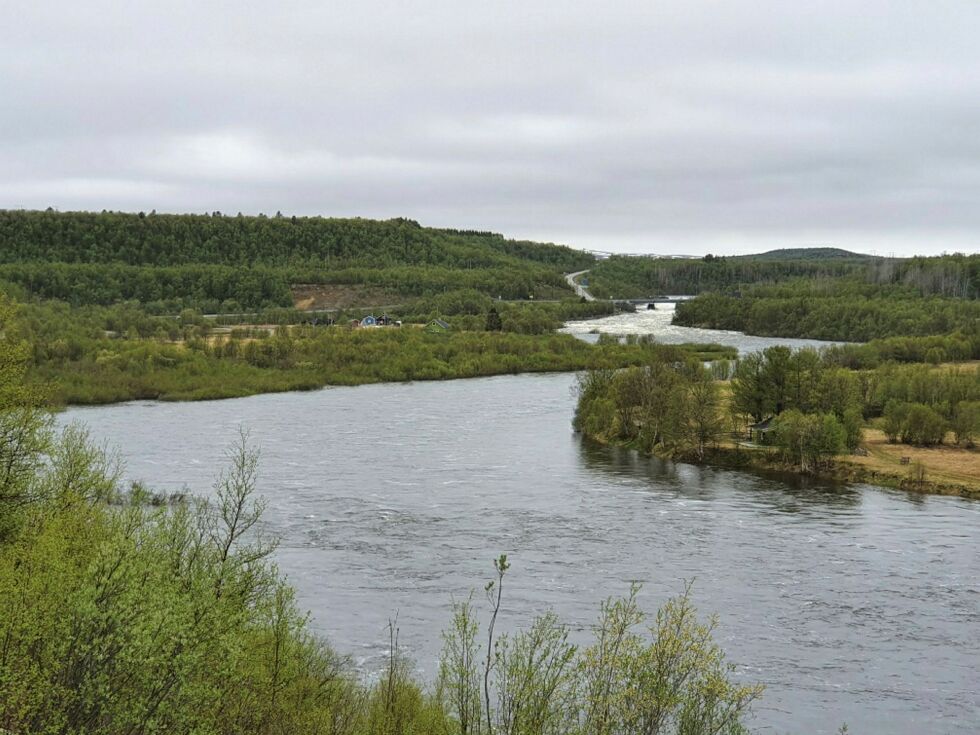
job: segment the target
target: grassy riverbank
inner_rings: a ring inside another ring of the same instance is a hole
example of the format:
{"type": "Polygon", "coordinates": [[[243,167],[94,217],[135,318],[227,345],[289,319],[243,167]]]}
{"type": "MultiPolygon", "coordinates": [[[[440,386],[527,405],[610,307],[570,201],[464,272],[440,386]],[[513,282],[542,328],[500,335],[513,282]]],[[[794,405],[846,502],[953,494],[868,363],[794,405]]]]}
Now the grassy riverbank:
{"type": "Polygon", "coordinates": [[[643,338],[592,344],[552,331],[570,319],[608,313],[613,305],[586,303],[576,299],[547,303],[501,303],[475,292],[450,291],[428,299],[415,299],[390,316],[404,321],[404,326],[352,328],[351,321],[365,315],[363,310],[348,309],[346,313],[314,314],[287,308],[208,319],[189,309],[174,317],[153,316],[136,304],[76,307],[57,301],[37,301],[15,304],[0,296],[0,330],[28,348],[30,381],[43,386],[54,405],[103,404],[136,399],[191,400],[230,398],[263,393],[313,389],[331,385],[465,378],[528,372],[564,372],[640,365],[659,354],[671,359],[732,360],[737,354],[733,348],[716,345],[662,346],[643,338]]]}
{"type": "MultiPolygon", "coordinates": [[[[980,472],[973,474],[949,473],[947,463],[976,468],[980,463],[980,454],[974,451],[953,447],[913,450],[892,445],[894,458],[883,459],[872,453],[868,455],[839,455],[808,472],[808,476],[833,482],[864,483],[888,487],[916,493],[952,496],[980,499],[980,472]],[[916,476],[916,464],[902,465],[898,457],[914,454],[913,462],[921,463],[922,475],[916,476]]],[[[727,467],[799,475],[798,469],[777,451],[764,447],[751,447],[731,441],[712,448],[705,458],[706,463],[727,467]]],[[[875,440],[876,430],[864,430],[861,448],[868,448],[875,440]]]]}
{"type": "MultiPolygon", "coordinates": [[[[868,455],[839,455],[806,473],[808,477],[835,482],[877,485],[916,493],[954,496],[980,500],[980,452],[956,447],[912,448],[886,444],[887,449],[882,450],[883,435],[875,429],[865,429],[860,447],[867,449],[868,455]],[[902,465],[901,457],[911,455],[912,464],[902,465]],[[915,462],[922,466],[923,473],[917,476],[915,462]]],[[[588,439],[599,444],[619,446],[673,461],[680,461],[731,469],[795,476],[800,476],[799,469],[771,447],[753,446],[727,438],[707,448],[701,459],[690,453],[674,453],[659,446],[646,450],[635,441],[589,435],[588,439]]]]}
{"type": "Polygon", "coordinates": [[[652,359],[684,359],[691,356],[704,360],[735,357],[733,349],[719,346],[665,346],[647,342],[590,344],[563,334],[530,335],[502,332],[451,331],[435,335],[413,326],[383,329],[316,328],[303,326],[264,332],[250,332],[176,342],[152,339],[98,339],[77,355],[50,356],[35,363],[29,378],[46,386],[55,404],[102,404],[136,399],[197,400],[237,397],[261,393],[314,389],[330,385],[357,385],[369,383],[451,379],[534,372],[567,372],[591,369],[610,369],[643,364],[652,359]]]}

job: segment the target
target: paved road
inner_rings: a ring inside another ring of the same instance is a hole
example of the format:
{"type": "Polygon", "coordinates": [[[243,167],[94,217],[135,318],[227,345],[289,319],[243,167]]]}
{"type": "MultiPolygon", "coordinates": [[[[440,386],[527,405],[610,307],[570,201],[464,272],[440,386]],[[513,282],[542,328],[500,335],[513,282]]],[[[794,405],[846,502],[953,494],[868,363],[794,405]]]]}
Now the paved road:
{"type": "Polygon", "coordinates": [[[587,270],[571,273],[565,276],[566,280],[571,287],[575,290],[576,294],[588,301],[595,301],[596,299],[583,287],[576,281],[576,278],[590,271],[587,270]]]}

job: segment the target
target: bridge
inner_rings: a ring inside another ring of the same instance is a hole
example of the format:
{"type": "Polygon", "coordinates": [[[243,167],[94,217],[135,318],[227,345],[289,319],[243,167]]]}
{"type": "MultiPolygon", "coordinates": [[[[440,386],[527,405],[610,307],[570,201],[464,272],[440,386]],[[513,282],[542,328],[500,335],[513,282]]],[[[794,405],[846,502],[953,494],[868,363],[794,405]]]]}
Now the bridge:
{"type": "Polygon", "coordinates": [[[651,303],[657,304],[674,303],[689,300],[691,296],[683,295],[685,296],[656,296],[643,298],[623,299],[611,299],[616,303],[628,303],[634,305],[646,304],[651,303]]]}

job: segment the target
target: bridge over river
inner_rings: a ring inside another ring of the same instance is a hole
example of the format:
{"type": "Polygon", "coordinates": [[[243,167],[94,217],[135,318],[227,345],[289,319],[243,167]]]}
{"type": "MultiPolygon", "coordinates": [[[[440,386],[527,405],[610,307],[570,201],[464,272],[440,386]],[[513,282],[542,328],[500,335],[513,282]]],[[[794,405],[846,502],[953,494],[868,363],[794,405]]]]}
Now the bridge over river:
{"type": "Polygon", "coordinates": [[[611,299],[616,303],[639,305],[652,303],[657,304],[676,303],[694,298],[689,295],[680,295],[676,296],[656,296],[640,298],[626,299],[611,299]]]}

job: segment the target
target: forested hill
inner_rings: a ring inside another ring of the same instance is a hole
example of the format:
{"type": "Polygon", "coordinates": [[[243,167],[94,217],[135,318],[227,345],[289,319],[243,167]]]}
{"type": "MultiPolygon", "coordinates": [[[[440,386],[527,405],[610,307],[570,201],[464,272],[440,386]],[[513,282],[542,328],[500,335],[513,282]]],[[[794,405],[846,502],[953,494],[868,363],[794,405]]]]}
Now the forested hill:
{"type": "Polygon", "coordinates": [[[357,265],[402,266],[433,265],[454,268],[469,268],[519,265],[523,261],[569,271],[587,267],[594,259],[586,253],[563,246],[506,240],[502,235],[486,232],[426,228],[409,219],[376,220],[310,217],[197,215],[68,212],[0,210],[0,262],[122,263],[131,265],[172,266],[194,263],[221,265],[327,265],[345,267],[357,265]]]}
{"type": "Polygon", "coordinates": [[[392,298],[427,295],[466,287],[506,299],[571,295],[562,273],[587,268],[595,261],[591,255],[564,246],[509,240],[496,233],[426,228],[409,219],[377,220],[310,217],[198,215],[66,212],[44,211],[0,211],[0,282],[17,297],[56,298],[76,304],[105,304],[137,299],[153,311],[170,311],[188,306],[210,311],[291,305],[290,287],[296,283],[357,285],[382,290],[392,298]]]}

